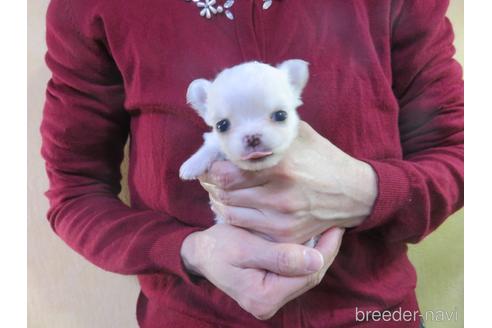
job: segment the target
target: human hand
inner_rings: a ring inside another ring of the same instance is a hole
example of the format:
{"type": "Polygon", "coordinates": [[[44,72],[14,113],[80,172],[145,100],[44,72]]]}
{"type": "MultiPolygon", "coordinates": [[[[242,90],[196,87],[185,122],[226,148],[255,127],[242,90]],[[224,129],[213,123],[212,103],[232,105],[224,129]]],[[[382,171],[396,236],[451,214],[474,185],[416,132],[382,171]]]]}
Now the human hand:
{"type": "Polygon", "coordinates": [[[315,249],[295,244],[283,244],[270,242],[243,229],[225,224],[217,224],[204,231],[192,233],[184,240],[181,250],[181,254],[184,264],[190,272],[203,276],[233,299],[245,310],[257,318],[263,320],[269,319],[286,303],[319,284],[338,252],[344,231],[338,228],[331,229],[322,235],[315,249]]]}
{"type": "Polygon", "coordinates": [[[301,122],[298,136],[279,164],[274,167],[259,171],[242,171],[230,162],[222,161],[214,163],[209,172],[200,178],[201,185],[209,192],[213,210],[228,223],[254,231],[275,241],[284,242],[303,243],[333,226],[344,227],[353,227],[361,223],[370,212],[377,194],[376,174],[368,164],[349,156],[315,131],[306,122],[301,122]]]}

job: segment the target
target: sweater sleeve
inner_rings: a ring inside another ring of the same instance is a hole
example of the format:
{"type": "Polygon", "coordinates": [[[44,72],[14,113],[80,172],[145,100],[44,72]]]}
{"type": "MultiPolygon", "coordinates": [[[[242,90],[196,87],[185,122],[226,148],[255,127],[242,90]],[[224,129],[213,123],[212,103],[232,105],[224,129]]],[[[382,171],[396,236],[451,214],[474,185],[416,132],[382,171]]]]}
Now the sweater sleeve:
{"type": "Polygon", "coordinates": [[[42,151],[50,184],[46,194],[51,204],[47,216],[54,231],[72,248],[94,264],[106,270],[122,274],[169,273],[177,275],[189,282],[191,277],[186,273],[180,257],[180,248],[185,236],[199,229],[187,226],[165,213],[151,210],[137,210],[128,207],[118,199],[121,175],[119,169],[123,156],[123,150],[129,131],[129,114],[123,109],[124,90],[121,76],[105,45],[101,30],[95,22],[84,25],[79,23],[82,19],[71,13],[68,0],[52,0],[47,15],[47,49],[46,62],[52,73],[46,92],[46,99],[41,127],[42,151]]]}
{"type": "Polygon", "coordinates": [[[461,67],[453,58],[455,51],[453,44],[454,35],[451,24],[445,16],[448,5],[448,1],[438,0],[404,0],[394,2],[394,17],[392,24],[392,57],[393,91],[400,105],[399,118],[400,139],[404,158],[397,159],[367,160],[378,176],[378,194],[370,216],[354,230],[361,231],[377,228],[383,237],[390,242],[418,242],[435,229],[450,215],[463,206],[463,157],[464,153],[463,142],[463,84],[461,67]]]}

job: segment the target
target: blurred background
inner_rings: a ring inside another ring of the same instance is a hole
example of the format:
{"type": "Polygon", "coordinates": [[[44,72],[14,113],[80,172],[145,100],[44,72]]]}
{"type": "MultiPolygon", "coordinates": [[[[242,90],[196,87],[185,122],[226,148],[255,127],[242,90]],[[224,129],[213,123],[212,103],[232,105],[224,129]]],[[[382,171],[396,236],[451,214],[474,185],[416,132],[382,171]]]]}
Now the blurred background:
{"type": "MultiPolygon", "coordinates": [[[[52,231],[45,217],[48,207],[47,199],[42,194],[49,188],[43,162],[39,154],[41,144],[39,130],[44,99],[44,89],[50,75],[44,63],[44,56],[46,49],[44,37],[45,26],[44,22],[45,14],[49,0],[30,0],[28,4],[28,137],[28,270],[28,327],[72,328],[105,328],[109,327],[128,328],[137,327],[135,316],[135,309],[139,288],[135,277],[118,275],[106,272],[92,265],[66,246],[52,231]]],[[[457,312],[458,320],[439,322],[427,322],[426,327],[463,327],[463,243],[463,209],[451,217],[435,232],[419,244],[410,246],[410,257],[418,272],[418,282],[417,293],[422,313],[428,310],[457,312]]],[[[448,16],[453,23],[456,36],[457,60],[464,64],[464,31],[463,22],[464,0],[451,0],[448,16]]],[[[121,196],[124,201],[129,201],[125,181],[121,196]]],[[[126,172],[127,163],[123,162],[121,171],[126,172]]]]}

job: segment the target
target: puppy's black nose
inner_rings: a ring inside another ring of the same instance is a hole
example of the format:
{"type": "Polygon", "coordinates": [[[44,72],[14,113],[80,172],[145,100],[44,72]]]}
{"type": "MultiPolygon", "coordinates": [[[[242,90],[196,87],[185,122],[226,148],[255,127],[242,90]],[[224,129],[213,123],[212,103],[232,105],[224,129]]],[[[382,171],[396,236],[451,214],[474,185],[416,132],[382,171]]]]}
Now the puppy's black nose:
{"type": "Polygon", "coordinates": [[[251,148],[254,148],[260,145],[261,143],[261,135],[259,134],[255,134],[251,135],[247,135],[243,137],[245,138],[243,139],[246,145],[251,148]]]}

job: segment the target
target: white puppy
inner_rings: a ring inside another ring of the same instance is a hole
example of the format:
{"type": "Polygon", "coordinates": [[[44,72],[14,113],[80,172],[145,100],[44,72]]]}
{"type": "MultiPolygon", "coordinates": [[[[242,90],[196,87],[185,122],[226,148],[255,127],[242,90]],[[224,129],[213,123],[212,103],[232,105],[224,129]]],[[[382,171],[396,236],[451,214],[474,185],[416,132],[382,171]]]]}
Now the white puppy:
{"type": "Polygon", "coordinates": [[[188,87],[187,101],[213,130],[204,134],[205,144],[180,167],[180,178],[187,180],[195,179],[207,171],[213,162],[219,159],[226,159],[245,170],[260,170],[276,165],[297,135],[299,120],[296,110],[302,103],[300,95],[308,79],[308,63],[302,60],[288,60],[275,67],[257,62],[244,63],[224,70],[212,81],[201,79],[194,80],[188,87]]]}
{"type": "MultiPolygon", "coordinates": [[[[185,180],[195,179],[207,171],[215,160],[227,159],[243,170],[260,170],[274,166],[278,163],[297,135],[300,120],[296,110],[302,103],[301,93],[308,80],[308,63],[302,60],[294,59],[283,62],[276,67],[257,62],[244,63],[222,71],[213,81],[202,79],[195,80],[188,86],[187,101],[213,130],[204,134],[204,145],[180,167],[180,177],[185,180]]],[[[215,218],[218,223],[224,222],[221,218],[215,218]]]]}

